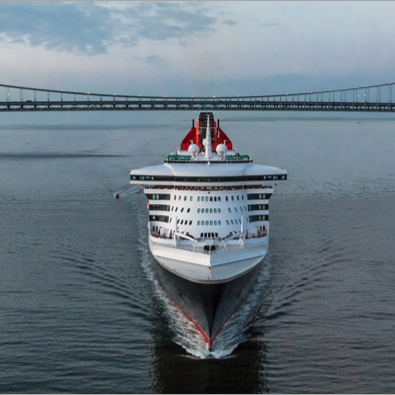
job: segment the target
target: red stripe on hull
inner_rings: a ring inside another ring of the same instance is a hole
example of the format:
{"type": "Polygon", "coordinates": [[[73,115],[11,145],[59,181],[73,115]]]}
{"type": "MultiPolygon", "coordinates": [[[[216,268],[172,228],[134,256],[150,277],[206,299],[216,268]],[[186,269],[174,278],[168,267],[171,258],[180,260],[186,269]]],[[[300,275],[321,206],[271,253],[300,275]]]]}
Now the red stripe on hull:
{"type": "MultiPolygon", "coordinates": [[[[179,308],[186,316],[195,326],[202,335],[204,339],[208,345],[209,351],[212,351],[212,344],[214,339],[209,338],[202,328],[198,325],[196,321],[191,317],[186,312],[179,304],[175,302],[175,303],[179,308]]],[[[219,332],[218,330],[217,332],[219,332]]]]}

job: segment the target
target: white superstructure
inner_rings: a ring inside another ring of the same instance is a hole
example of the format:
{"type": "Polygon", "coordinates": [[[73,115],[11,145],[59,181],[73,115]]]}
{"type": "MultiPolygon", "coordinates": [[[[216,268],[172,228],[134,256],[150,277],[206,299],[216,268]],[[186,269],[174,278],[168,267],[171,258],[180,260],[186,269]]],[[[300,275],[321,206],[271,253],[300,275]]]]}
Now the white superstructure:
{"type": "Polygon", "coordinates": [[[131,184],[141,184],[149,201],[149,243],[152,254],[161,266],[177,275],[193,282],[208,283],[226,282],[242,275],[257,265],[267,253],[269,242],[269,202],[275,183],[287,179],[287,173],[284,169],[268,166],[253,164],[249,157],[240,155],[233,147],[232,143],[209,113],[201,116],[182,143],[176,154],[170,154],[164,164],[130,171],[131,184]]]}

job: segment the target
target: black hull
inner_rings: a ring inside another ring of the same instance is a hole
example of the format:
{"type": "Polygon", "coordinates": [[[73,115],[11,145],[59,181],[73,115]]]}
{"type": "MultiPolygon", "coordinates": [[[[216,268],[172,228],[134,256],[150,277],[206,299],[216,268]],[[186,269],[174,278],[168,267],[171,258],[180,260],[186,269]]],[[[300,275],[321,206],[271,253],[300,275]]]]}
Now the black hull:
{"type": "Polygon", "coordinates": [[[256,279],[259,265],[242,276],[228,282],[222,283],[209,284],[192,282],[176,275],[158,264],[160,275],[160,281],[164,289],[180,308],[195,325],[202,335],[208,344],[209,350],[211,351],[213,342],[218,335],[224,324],[237,309],[248,294],[256,279]]]}

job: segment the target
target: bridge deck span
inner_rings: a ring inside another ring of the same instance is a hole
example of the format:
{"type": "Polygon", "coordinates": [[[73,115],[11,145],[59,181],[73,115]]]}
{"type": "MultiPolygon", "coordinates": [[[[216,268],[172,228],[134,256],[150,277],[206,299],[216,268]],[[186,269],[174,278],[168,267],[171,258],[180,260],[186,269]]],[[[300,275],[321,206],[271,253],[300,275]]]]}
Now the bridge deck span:
{"type": "Polygon", "coordinates": [[[274,95],[219,97],[170,97],[103,94],[42,89],[0,84],[0,112],[67,111],[145,111],[149,110],[160,111],[173,110],[196,111],[208,110],[233,111],[335,111],[395,112],[395,104],[393,100],[393,83],[377,85],[336,90],[274,95]],[[5,97],[5,101],[1,101],[1,97],[5,97]]]}
{"type": "Polygon", "coordinates": [[[149,101],[145,100],[133,101],[125,101],[121,100],[113,101],[52,101],[48,102],[44,101],[0,102],[0,112],[15,112],[54,111],[150,111],[154,110],[159,111],[168,110],[201,111],[206,110],[211,111],[215,110],[228,111],[334,111],[395,112],[395,103],[384,103],[366,102],[362,103],[344,102],[316,102],[312,101],[300,102],[262,101],[263,100],[247,101],[215,101],[209,100],[205,101],[167,100],[161,100],[149,101]]]}

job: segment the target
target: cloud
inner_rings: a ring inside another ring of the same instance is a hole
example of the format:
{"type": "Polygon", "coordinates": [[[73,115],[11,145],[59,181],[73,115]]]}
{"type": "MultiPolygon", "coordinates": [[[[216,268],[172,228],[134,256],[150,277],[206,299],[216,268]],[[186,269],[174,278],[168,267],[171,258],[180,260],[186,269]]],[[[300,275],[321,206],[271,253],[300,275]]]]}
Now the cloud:
{"type": "Polygon", "coordinates": [[[89,54],[105,53],[107,43],[112,37],[113,31],[109,19],[109,11],[92,3],[34,2],[0,2],[0,33],[11,43],[19,43],[23,42],[31,46],[37,46],[41,45],[48,49],[52,49],[69,52],[74,51],[89,54]]]}
{"type": "Polygon", "coordinates": [[[118,43],[125,47],[135,45],[142,39],[162,42],[172,39],[179,40],[181,45],[186,45],[187,37],[215,30],[216,18],[208,16],[205,6],[198,3],[148,2],[114,3],[70,2],[0,2],[0,40],[12,43],[24,43],[31,46],[42,46],[47,49],[52,50],[81,53],[87,55],[105,54],[111,46],[118,43]]]}
{"type": "Polygon", "coordinates": [[[223,21],[223,23],[229,26],[236,25],[237,23],[236,21],[228,19],[227,19],[223,21]]]}

